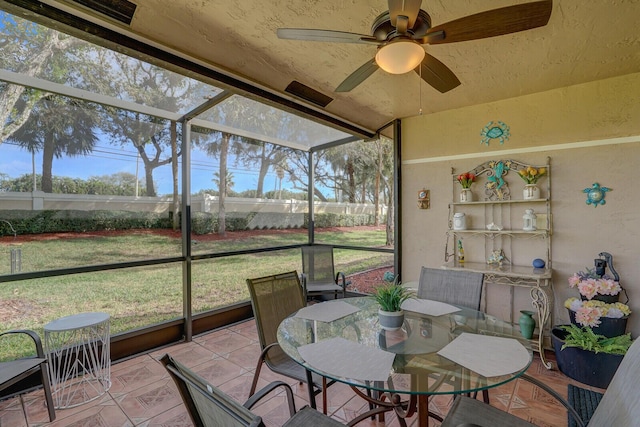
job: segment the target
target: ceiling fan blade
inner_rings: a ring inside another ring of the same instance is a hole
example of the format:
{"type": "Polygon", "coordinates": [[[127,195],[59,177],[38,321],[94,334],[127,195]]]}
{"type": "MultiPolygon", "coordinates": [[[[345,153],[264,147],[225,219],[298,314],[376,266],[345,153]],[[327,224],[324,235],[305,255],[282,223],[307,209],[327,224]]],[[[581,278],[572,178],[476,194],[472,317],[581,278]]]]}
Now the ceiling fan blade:
{"type": "Polygon", "coordinates": [[[353,43],[367,43],[380,44],[380,41],[371,36],[354,33],[328,30],[316,29],[290,28],[279,28],[277,31],[277,36],[282,39],[287,39],[313,41],[328,42],[353,43]]]}
{"type": "Polygon", "coordinates": [[[408,29],[413,28],[420,9],[422,0],[388,0],[390,21],[392,26],[397,27],[397,16],[406,16],[408,21],[408,29]]]}
{"type": "Polygon", "coordinates": [[[428,30],[424,42],[431,44],[440,44],[480,39],[518,32],[543,26],[548,23],[552,9],[552,0],[544,0],[491,10],[468,16],[433,27],[428,30]],[[440,38],[429,39],[429,34],[438,31],[444,31],[444,38],[440,38]]]}
{"type": "Polygon", "coordinates": [[[379,68],[374,58],[373,58],[367,62],[360,67],[345,79],[335,90],[335,92],[348,92],[350,91],[361,83],[374,73],[379,68]]]}
{"type": "Polygon", "coordinates": [[[461,84],[460,82],[453,72],[445,65],[434,57],[426,53],[424,58],[419,67],[414,70],[420,75],[422,79],[437,90],[442,93],[448,92],[461,84]]]}

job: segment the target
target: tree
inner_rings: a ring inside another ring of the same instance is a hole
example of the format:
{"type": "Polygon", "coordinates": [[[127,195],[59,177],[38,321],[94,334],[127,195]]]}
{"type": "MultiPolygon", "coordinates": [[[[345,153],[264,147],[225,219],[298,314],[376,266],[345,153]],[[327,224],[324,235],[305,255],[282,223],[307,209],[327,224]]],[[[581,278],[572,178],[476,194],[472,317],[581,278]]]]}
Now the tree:
{"type": "Polygon", "coordinates": [[[12,134],[9,140],[25,148],[32,153],[42,151],[43,160],[41,190],[48,193],[53,192],[52,177],[53,159],[66,155],[70,156],[85,155],[91,152],[98,139],[94,131],[98,120],[96,106],[56,95],[47,95],[36,104],[26,122],[12,134]]]}
{"type": "MultiPolygon", "coordinates": [[[[12,71],[24,75],[42,78],[54,82],[63,83],[69,78],[69,74],[66,70],[71,57],[82,44],[78,39],[45,27],[0,11],[0,24],[2,31],[0,38],[0,68],[12,71]]],[[[48,93],[45,92],[5,82],[0,82],[0,121],[3,125],[0,135],[0,144],[6,140],[27,121],[34,105],[48,93]]]]}
{"type": "Polygon", "coordinates": [[[228,197],[232,191],[233,186],[235,185],[233,173],[227,170],[225,181],[221,183],[220,176],[220,172],[214,172],[214,178],[211,180],[218,186],[219,194],[224,194],[225,197],[228,197]],[[222,190],[224,187],[224,191],[222,190]]]}

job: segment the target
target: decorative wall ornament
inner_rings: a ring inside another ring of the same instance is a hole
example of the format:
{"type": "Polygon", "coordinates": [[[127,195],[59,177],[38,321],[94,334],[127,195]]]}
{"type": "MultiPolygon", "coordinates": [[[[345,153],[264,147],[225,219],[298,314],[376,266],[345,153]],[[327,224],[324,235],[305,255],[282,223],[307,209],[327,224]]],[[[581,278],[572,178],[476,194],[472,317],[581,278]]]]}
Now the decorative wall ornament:
{"type": "Polygon", "coordinates": [[[501,145],[504,144],[504,141],[508,140],[510,136],[510,128],[504,122],[500,121],[496,123],[491,121],[482,129],[481,134],[482,138],[481,140],[481,144],[483,143],[488,146],[491,139],[497,139],[501,145]]]}
{"type": "Polygon", "coordinates": [[[430,194],[429,190],[423,189],[418,192],[418,207],[421,209],[429,209],[430,207],[430,194]]]}
{"type": "Polygon", "coordinates": [[[583,193],[587,194],[586,204],[589,205],[593,204],[594,207],[597,207],[599,204],[602,205],[606,204],[605,197],[606,192],[613,190],[607,187],[603,187],[598,183],[593,183],[591,187],[583,189],[583,193]]]}
{"type": "Polygon", "coordinates": [[[509,172],[511,161],[491,161],[488,163],[489,169],[485,186],[485,192],[491,200],[505,200],[509,198],[510,192],[508,184],[503,177],[509,172]]]}

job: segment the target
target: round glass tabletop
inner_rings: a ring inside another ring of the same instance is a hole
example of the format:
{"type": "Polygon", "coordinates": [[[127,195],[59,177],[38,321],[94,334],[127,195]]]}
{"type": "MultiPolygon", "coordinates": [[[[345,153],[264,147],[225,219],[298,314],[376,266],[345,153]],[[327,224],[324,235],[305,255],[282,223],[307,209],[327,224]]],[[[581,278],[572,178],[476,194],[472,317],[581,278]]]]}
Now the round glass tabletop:
{"type": "Polygon", "coordinates": [[[444,394],[472,392],[497,386],[512,380],[524,373],[531,363],[533,356],[529,342],[522,337],[517,327],[485,313],[463,308],[448,314],[434,316],[406,310],[403,327],[395,331],[385,331],[378,325],[378,304],[370,296],[323,302],[317,308],[322,307],[324,312],[338,312],[336,304],[349,304],[359,310],[332,321],[313,320],[293,314],[281,323],[278,330],[278,342],[286,354],[313,372],[331,379],[351,385],[384,392],[416,394],[444,394]]]}

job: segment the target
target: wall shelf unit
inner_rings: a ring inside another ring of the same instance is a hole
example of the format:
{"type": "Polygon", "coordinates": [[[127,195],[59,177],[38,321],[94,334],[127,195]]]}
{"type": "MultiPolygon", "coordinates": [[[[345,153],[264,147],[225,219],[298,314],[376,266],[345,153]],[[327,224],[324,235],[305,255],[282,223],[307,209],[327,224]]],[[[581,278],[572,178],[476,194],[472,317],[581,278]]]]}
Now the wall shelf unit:
{"type": "MultiPolygon", "coordinates": [[[[457,179],[460,173],[452,169],[452,198],[449,207],[449,223],[443,268],[479,272],[483,273],[485,283],[509,286],[511,302],[509,320],[513,323],[514,288],[529,288],[532,306],[537,312],[537,325],[539,332],[531,341],[532,347],[539,352],[543,364],[549,369],[553,366],[545,360],[544,348],[551,348],[550,334],[552,322],[553,302],[551,245],[552,231],[550,157],[544,165],[530,165],[514,160],[494,160],[483,163],[466,173],[475,175],[475,181],[471,189],[475,200],[460,201],[461,187],[457,179]],[[531,198],[531,192],[525,194],[524,188],[526,183],[518,174],[525,175],[527,170],[538,176],[536,197],[531,198]],[[522,214],[532,211],[537,217],[530,228],[525,230],[527,223],[522,214]],[[533,258],[541,258],[545,264],[544,268],[533,268],[532,263],[533,258]],[[462,243],[464,258],[459,258],[458,242],[462,243]],[[458,221],[463,213],[465,221],[458,221]]],[[[485,312],[487,303],[485,298],[485,312]]]]}

